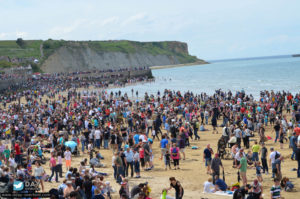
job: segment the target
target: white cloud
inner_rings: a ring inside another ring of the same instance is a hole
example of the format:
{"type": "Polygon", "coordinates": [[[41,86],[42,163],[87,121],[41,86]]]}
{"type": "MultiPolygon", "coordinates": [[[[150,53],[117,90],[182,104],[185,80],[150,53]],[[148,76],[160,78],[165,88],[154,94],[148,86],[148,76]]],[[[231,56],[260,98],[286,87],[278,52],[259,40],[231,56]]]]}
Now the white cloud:
{"type": "Polygon", "coordinates": [[[119,17],[113,16],[115,17],[112,17],[105,19],[102,21],[100,23],[101,26],[104,26],[116,23],[119,21],[119,17]]]}
{"type": "Polygon", "coordinates": [[[23,38],[27,36],[29,34],[26,32],[16,31],[16,33],[15,33],[17,38],[23,38]]]}
{"type": "Polygon", "coordinates": [[[57,26],[51,29],[50,28],[49,34],[52,36],[62,35],[70,33],[76,30],[77,29],[87,21],[82,19],[80,20],[78,20],[72,23],[71,25],[67,26],[57,26]]]}
{"type": "Polygon", "coordinates": [[[122,22],[121,26],[126,26],[130,24],[134,23],[143,19],[146,19],[144,18],[148,15],[145,13],[139,13],[137,14],[136,14],[132,16],[131,16],[124,21],[122,22]]]}
{"type": "Polygon", "coordinates": [[[91,20],[87,25],[87,26],[92,28],[92,27],[96,26],[97,27],[101,26],[100,27],[112,25],[118,24],[119,20],[119,17],[115,16],[107,18],[106,18],[102,20],[103,19],[91,20]]]}
{"type": "Polygon", "coordinates": [[[6,33],[0,33],[0,39],[4,39],[8,34],[6,33]]]}

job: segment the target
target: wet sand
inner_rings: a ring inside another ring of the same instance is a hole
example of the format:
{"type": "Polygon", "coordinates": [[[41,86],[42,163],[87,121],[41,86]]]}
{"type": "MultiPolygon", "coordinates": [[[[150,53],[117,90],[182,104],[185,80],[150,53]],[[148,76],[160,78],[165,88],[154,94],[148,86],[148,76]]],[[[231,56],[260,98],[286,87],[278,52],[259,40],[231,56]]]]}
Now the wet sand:
{"type": "Polygon", "coordinates": [[[150,69],[154,70],[159,69],[174,68],[179,67],[192,66],[196,65],[194,66],[198,65],[209,64],[208,62],[203,62],[199,61],[199,62],[190,63],[182,64],[166,65],[156,66],[151,66],[150,69]]]}

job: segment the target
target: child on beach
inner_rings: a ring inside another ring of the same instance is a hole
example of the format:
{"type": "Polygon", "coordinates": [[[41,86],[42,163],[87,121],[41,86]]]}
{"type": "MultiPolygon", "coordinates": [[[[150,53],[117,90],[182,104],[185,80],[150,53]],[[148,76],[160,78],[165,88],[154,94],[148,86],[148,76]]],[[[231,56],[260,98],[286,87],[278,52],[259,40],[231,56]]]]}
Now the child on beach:
{"type": "Polygon", "coordinates": [[[164,156],[165,164],[165,170],[167,170],[167,166],[169,166],[169,169],[171,169],[170,162],[170,154],[168,150],[167,150],[164,156]]]}
{"type": "Polygon", "coordinates": [[[57,153],[57,157],[58,163],[57,164],[57,168],[60,178],[62,178],[62,153],[60,152],[57,153]]]}
{"type": "Polygon", "coordinates": [[[144,170],[145,165],[144,156],[144,149],[145,148],[141,147],[139,149],[139,156],[141,164],[141,166],[144,170]]]}
{"type": "Polygon", "coordinates": [[[88,152],[90,159],[90,161],[93,157],[93,144],[91,140],[88,145],[88,152]]]}
{"type": "Polygon", "coordinates": [[[134,150],[134,154],[133,158],[134,162],[134,169],[136,174],[135,178],[140,178],[140,155],[138,151],[139,150],[134,150]]]}
{"type": "Polygon", "coordinates": [[[10,152],[11,153],[8,147],[8,145],[6,145],[4,152],[3,150],[4,158],[6,165],[8,165],[8,161],[10,156],[10,152]]]}
{"type": "Polygon", "coordinates": [[[275,178],[274,179],[274,185],[272,186],[270,191],[271,195],[271,199],[280,198],[281,198],[281,188],[279,179],[275,178]]]}
{"type": "Polygon", "coordinates": [[[255,162],[256,171],[256,175],[258,180],[260,183],[264,181],[263,180],[261,172],[262,168],[260,164],[260,162],[255,162]]]}
{"type": "Polygon", "coordinates": [[[180,157],[179,148],[175,145],[177,144],[173,144],[173,148],[172,146],[170,150],[171,154],[171,157],[174,163],[174,167],[175,171],[177,166],[177,169],[181,169],[179,167],[179,161],[180,157]]]}
{"type": "Polygon", "coordinates": [[[67,149],[64,154],[66,164],[66,168],[68,171],[71,166],[71,155],[72,155],[69,147],[67,147],[67,149]]]}

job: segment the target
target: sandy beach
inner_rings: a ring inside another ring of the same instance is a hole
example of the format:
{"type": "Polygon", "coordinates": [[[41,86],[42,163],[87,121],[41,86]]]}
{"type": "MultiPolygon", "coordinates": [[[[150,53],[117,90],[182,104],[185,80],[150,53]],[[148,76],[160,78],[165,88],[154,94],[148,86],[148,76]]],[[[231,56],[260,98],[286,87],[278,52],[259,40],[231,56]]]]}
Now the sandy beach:
{"type": "MultiPolygon", "coordinates": [[[[150,196],[155,199],[160,198],[162,189],[169,187],[169,177],[174,177],[181,182],[185,192],[184,198],[188,199],[205,198],[213,199],[232,198],[228,196],[221,196],[213,194],[203,194],[203,183],[210,177],[206,173],[206,169],[203,160],[203,151],[207,144],[209,143],[215,152],[217,152],[217,142],[221,135],[222,127],[217,127],[219,134],[212,134],[212,127],[209,125],[205,127],[210,130],[203,132],[198,132],[201,138],[200,141],[191,140],[191,146],[197,146],[198,150],[192,150],[191,147],[186,148],[186,160],[180,160],[180,170],[169,170],[165,171],[164,163],[160,158],[160,152],[159,143],[156,139],[153,144],[154,158],[154,169],[151,171],[141,171],[141,179],[129,178],[129,182],[130,188],[141,183],[148,182],[152,191],[150,196]]],[[[267,148],[273,147],[281,153],[286,158],[282,164],[283,176],[289,177],[291,181],[295,184],[295,190],[299,191],[300,182],[296,177],[296,171],[290,171],[294,168],[297,168],[297,162],[290,159],[291,151],[288,147],[288,143],[284,145],[284,149],[280,149],[279,143],[274,144],[272,140],[271,140],[266,143],[267,148]]],[[[113,169],[111,166],[112,150],[99,149],[104,159],[102,163],[106,164],[106,168],[98,168],[97,171],[105,172],[110,175],[104,181],[110,181],[112,186],[117,191],[113,194],[113,198],[119,198],[118,192],[120,187],[115,181],[113,177],[113,169]]],[[[222,160],[225,170],[226,183],[230,186],[232,184],[237,182],[237,169],[232,168],[232,160],[222,160]]],[[[263,178],[264,198],[270,198],[270,187],[274,184],[270,174],[267,175],[263,174],[263,178]]],[[[72,166],[78,168],[81,162],[84,158],[88,158],[88,154],[81,154],[80,157],[72,157],[72,166]]],[[[251,184],[256,177],[254,169],[249,168],[247,171],[248,183],[251,184]]],[[[282,192],[282,196],[286,198],[296,198],[300,196],[299,192],[282,192]]],[[[57,188],[60,183],[51,182],[53,183],[45,182],[45,190],[48,191],[52,188],[57,188]]],[[[269,125],[266,129],[266,134],[274,138],[274,133],[272,133],[272,127],[269,125]]],[[[48,161],[43,167],[46,169],[47,174],[51,174],[48,161]]],[[[174,197],[175,192],[172,190],[167,194],[174,197]]],[[[63,176],[65,176],[65,165],[63,165],[63,176]]],[[[254,143],[252,140],[250,146],[254,143]]],[[[58,180],[62,182],[63,178],[58,180]]],[[[49,157],[48,153],[45,157],[49,157]]],[[[253,138],[256,139],[257,135],[253,138]]]]}

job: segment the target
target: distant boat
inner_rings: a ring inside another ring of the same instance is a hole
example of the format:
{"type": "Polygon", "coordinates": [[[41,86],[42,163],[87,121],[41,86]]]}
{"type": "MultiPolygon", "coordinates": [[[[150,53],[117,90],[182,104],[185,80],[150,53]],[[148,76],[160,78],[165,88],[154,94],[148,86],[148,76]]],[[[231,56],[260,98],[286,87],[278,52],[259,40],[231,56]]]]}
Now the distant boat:
{"type": "Polygon", "coordinates": [[[293,57],[300,57],[300,54],[295,54],[293,55],[291,56],[293,57]]]}

